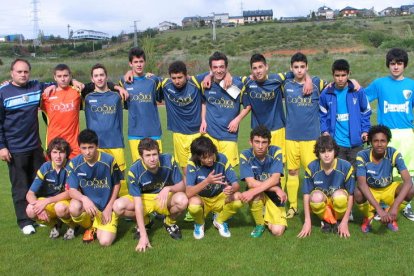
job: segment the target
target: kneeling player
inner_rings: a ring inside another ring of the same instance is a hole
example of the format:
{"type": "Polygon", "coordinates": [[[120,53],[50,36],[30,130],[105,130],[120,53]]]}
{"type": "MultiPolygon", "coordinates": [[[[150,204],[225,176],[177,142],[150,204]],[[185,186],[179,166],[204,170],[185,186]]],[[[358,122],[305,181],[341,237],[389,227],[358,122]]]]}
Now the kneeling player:
{"type": "Polygon", "coordinates": [[[282,236],[287,225],[286,214],[284,204],[287,199],[286,193],[280,188],[280,178],[283,173],[283,169],[282,150],[276,146],[270,146],[271,137],[271,133],[265,126],[258,126],[250,132],[250,144],[252,148],[243,151],[240,156],[240,178],[246,182],[249,190],[241,193],[240,197],[242,201],[249,202],[252,215],[256,224],[255,228],[251,233],[251,237],[261,237],[265,229],[265,222],[272,234],[276,236],[282,236]],[[263,208],[266,209],[263,216],[263,208]]]}
{"type": "Polygon", "coordinates": [[[320,136],[317,141],[314,148],[314,152],[317,158],[308,165],[305,172],[305,178],[303,186],[303,203],[304,207],[305,221],[301,231],[298,235],[299,239],[311,235],[311,211],[321,219],[321,231],[325,233],[332,232],[337,233],[342,237],[350,237],[348,226],[349,217],[352,209],[353,199],[353,194],[355,186],[355,182],[352,165],[348,161],[337,158],[339,150],[338,146],[331,136],[320,136]]]}
{"type": "Polygon", "coordinates": [[[355,200],[364,217],[361,227],[362,232],[366,233],[371,231],[371,224],[375,210],[380,217],[382,223],[386,224],[391,231],[398,231],[397,216],[399,209],[403,209],[413,197],[414,193],[413,183],[407,168],[401,155],[396,149],[388,146],[392,136],[389,128],[382,125],[372,126],[368,133],[368,140],[372,147],[359,152],[357,156],[357,176],[358,186],[355,192],[355,200]],[[402,178],[402,183],[393,181],[393,168],[396,167],[402,178]],[[380,202],[388,206],[385,210],[381,207],[380,202]]]}
{"type": "Polygon", "coordinates": [[[69,213],[69,192],[65,190],[65,186],[67,177],[67,171],[65,167],[67,159],[71,152],[68,142],[61,138],[53,138],[48,146],[47,153],[50,161],[44,163],[37,172],[36,177],[31,186],[26,196],[28,204],[26,211],[29,218],[38,220],[41,223],[46,223],[52,227],[49,237],[53,239],[59,237],[60,223],[58,220],[64,221],[69,227],[64,235],[65,240],[73,239],[75,235],[74,226],[69,213]]]}
{"type": "Polygon", "coordinates": [[[120,186],[120,180],[123,178],[117,164],[112,156],[106,153],[98,151],[98,136],[93,130],[85,129],[78,135],[78,143],[80,148],[81,154],[71,160],[68,167],[69,171],[68,181],[70,188],[69,192],[72,199],[70,205],[70,213],[74,222],[87,229],[84,234],[83,241],[87,243],[93,241],[95,232],[99,243],[103,246],[108,246],[112,244],[116,237],[118,218],[112,209],[113,204],[118,194],[120,186]]]}
{"type": "Polygon", "coordinates": [[[193,234],[195,239],[200,239],[204,237],[204,228],[205,218],[211,211],[217,214],[212,224],[219,230],[220,235],[224,237],[231,237],[226,220],[235,214],[242,207],[242,203],[239,199],[239,195],[238,191],[240,187],[237,181],[236,175],[231,165],[225,156],[217,151],[217,149],[212,140],[204,136],[195,139],[191,144],[191,152],[192,156],[187,166],[186,191],[189,201],[188,209],[195,221],[193,234]]]}
{"type": "Polygon", "coordinates": [[[139,241],[135,251],[143,251],[151,247],[146,230],[145,225],[149,223],[149,214],[156,212],[161,215],[165,215],[164,226],[170,236],[174,239],[181,239],[182,235],[179,227],[176,223],[176,218],[187,208],[188,200],[184,192],[185,186],[179,168],[173,158],[170,154],[160,154],[158,142],[150,138],[144,138],[139,142],[138,151],[141,159],[137,160],[131,167],[128,173],[129,187],[129,195],[119,198],[114,205],[114,209],[117,214],[136,218],[137,224],[137,235],[139,241]]]}

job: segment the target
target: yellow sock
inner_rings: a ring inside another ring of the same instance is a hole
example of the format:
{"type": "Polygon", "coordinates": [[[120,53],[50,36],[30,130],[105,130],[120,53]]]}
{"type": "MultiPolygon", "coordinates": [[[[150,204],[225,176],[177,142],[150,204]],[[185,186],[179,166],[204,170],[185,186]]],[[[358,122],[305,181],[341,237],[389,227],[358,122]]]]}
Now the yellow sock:
{"type": "Polygon", "coordinates": [[[365,202],[361,204],[356,204],[358,209],[359,209],[364,216],[364,217],[371,218],[375,215],[374,214],[372,210],[371,212],[371,206],[367,200],[366,202],[365,202]]]}
{"type": "Polygon", "coordinates": [[[224,205],[223,209],[218,215],[216,219],[217,222],[221,224],[226,221],[231,217],[237,213],[237,212],[242,206],[243,205],[241,201],[239,200],[235,200],[224,205]]]}
{"type": "Polygon", "coordinates": [[[176,220],[171,218],[170,216],[166,216],[165,221],[164,220],[165,224],[170,225],[176,224],[176,220]]]}
{"type": "Polygon", "coordinates": [[[335,218],[338,219],[342,219],[347,209],[348,203],[348,197],[345,195],[339,195],[332,198],[332,202],[335,215],[335,218]]]}
{"type": "Polygon", "coordinates": [[[293,175],[288,175],[286,185],[289,203],[289,205],[290,207],[295,209],[296,211],[298,208],[298,197],[299,181],[299,177],[298,175],[292,176],[293,175]]]}
{"type": "Polygon", "coordinates": [[[408,204],[410,202],[408,202],[404,200],[404,202],[403,200],[399,207],[399,211],[403,210],[408,204]]]}
{"type": "Polygon", "coordinates": [[[282,188],[282,190],[284,190],[285,192],[286,186],[286,177],[284,176],[282,177],[280,177],[280,184],[282,188]]]}
{"type": "Polygon", "coordinates": [[[204,214],[203,207],[200,205],[191,205],[191,203],[188,207],[188,211],[194,219],[195,223],[199,224],[203,224],[205,223],[204,218],[204,214]]]}
{"type": "Polygon", "coordinates": [[[258,200],[260,201],[253,201],[250,205],[250,210],[256,225],[264,225],[264,219],[263,212],[264,204],[262,200],[258,200]]]}
{"type": "Polygon", "coordinates": [[[69,226],[67,227],[74,228],[76,224],[73,221],[71,217],[67,218],[60,218],[60,220],[65,224],[69,226]]]}
{"type": "Polygon", "coordinates": [[[76,217],[72,217],[73,222],[74,222],[79,225],[86,229],[90,228],[92,225],[92,221],[90,215],[89,216],[86,212],[82,212],[82,214],[80,216],[76,217]]]}

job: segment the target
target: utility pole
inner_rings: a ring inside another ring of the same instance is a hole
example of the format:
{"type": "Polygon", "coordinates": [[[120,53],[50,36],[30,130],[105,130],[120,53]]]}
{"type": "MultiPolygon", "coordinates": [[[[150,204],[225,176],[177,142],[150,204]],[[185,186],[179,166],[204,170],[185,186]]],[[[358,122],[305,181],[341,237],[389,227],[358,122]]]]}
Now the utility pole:
{"type": "Polygon", "coordinates": [[[38,0],[34,0],[32,1],[33,7],[33,29],[33,36],[34,34],[33,42],[33,46],[36,46],[34,47],[41,45],[41,41],[39,37],[40,33],[39,32],[39,19],[38,14],[39,10],[38,9],[38,5],[39,1],[38,0]]]}
{"type": "Polygon", "coordinates": [[[213,35],[212,40],[215,41],[216,41],[216,25],[215,14],[213,11],[212,15],[213,13],[213,18],[212,22],[213,28],[213,35]]]}
{"type": "Polygon", "coordinates": [[[70,38],[70,25],[69,24],[67,25],[68,31],[68,41],[70,38]]]}
{"type": "Polygon", "coordinates": [[[134,23],[134,47],[138,47],[137,31],[137,27],[136,23],[141,21],[139,20],[135,20],[134,23]]]}

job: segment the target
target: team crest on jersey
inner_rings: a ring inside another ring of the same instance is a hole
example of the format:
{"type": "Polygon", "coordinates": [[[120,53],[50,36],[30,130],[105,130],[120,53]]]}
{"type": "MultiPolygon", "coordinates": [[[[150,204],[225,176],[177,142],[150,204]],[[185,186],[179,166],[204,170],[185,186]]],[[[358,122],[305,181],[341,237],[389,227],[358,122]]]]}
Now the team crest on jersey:
{"type": "Polygon", "coordinates": [[[353,98],[353,103],[355,106],[357,102],[357,98],[353,98]]]}
{"type": "Polygon", "coordinates": [[[404,96],[406,100],[410,99],[412,95],[412,90],[404,90],[402,91],[404,96]]]}
{"type": "Polygon", "coordinates": [[[22,98],[23,102],[27,103],[28,101],[29,103],[29,96],[27,95],[23,95],[22,98]]]}

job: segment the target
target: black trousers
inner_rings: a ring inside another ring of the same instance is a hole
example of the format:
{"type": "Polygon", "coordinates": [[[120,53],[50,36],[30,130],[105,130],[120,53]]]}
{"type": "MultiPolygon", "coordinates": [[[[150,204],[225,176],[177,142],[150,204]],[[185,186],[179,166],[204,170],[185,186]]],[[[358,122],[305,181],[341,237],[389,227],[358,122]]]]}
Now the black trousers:
{"type": "Polygon", "coordinates": [[[45,161],[43,150],[40,146],[39,148],[31,151],[20,153],[11,153],[12,159],[8,164],[9,172],[9,176],[11,184],[11,189],[13,202],[18,226],[22,228],[27,225],[33,224],[33,221],[27,216],[26,211],[27,206],[26,195],[36,175],[37,171],[45,161]]]}
{"type": "Polygon", "coordinates": [[[356,174],[356,165],[355,167],[357,153],[362,150],[364,149],[363,145],[359,146],[353,147],[350,148],[344,147],[339,146],[339,150],[338,157],[342,159],[346,160],[352,164],[356,174]]]}

